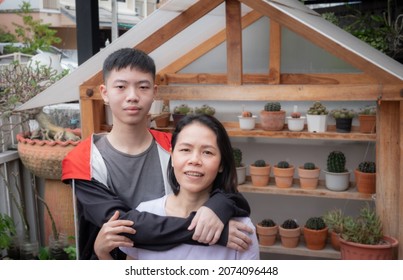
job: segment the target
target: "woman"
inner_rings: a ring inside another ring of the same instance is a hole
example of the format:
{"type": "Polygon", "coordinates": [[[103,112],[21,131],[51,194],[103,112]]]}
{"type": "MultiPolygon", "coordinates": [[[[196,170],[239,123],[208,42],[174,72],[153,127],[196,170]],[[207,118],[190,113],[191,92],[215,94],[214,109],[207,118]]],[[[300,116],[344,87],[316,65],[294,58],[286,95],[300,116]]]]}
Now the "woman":
{"type": "MultiPolygon", "coordinates": [[[[187,217],[191,213],[197,211],[208,199],[211,192],[217,189],[221,189],[226,193],[237,193],[237,187],[236,170],[230,141],[225,129],[219,121],[212,116],[204,115],[189,115],[179,122],[172,136],[172,152],[168,167],[168,179],[173,192],[161,198],[141,203],[137,210],[151,212],[163,216],[187,217]]],[[[254,233],[247,233],[252,240],[252,244],[247,251],[238,251],[230,248],[217,245],[206,246],[183,244],[166,251],[154,251],[130,247],[121,247],[120,249],[127,254],[129,258],[145,260],[146,259],[259,259],[259,248],[257,238],[254,233]]],[[[254,228],[250,218],[237,218],[241,221],[254,228]]],[[[111,220],[117,219],[116,215],[111,220]]]]}

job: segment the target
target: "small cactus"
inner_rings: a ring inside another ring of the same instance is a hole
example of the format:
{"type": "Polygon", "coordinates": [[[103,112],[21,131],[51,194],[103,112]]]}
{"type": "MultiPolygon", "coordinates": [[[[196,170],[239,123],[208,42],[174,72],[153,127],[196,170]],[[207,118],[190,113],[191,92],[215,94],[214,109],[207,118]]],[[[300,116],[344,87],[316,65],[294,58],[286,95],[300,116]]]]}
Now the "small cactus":
{"type": "Polygon", "coordinates": [[[294,220],[292,219],[288,219],[286,220],[282,223],[281,227],[285,229],[294,229],[299,227],[298,223],[294,220]]]}
{"type": "Polygon", "coordinates": [[[292,112],[291,115],[292,118],[300,118],[301,117],[301,113],[299,112],[292,112]]]}
{"type": "Polygon", "coordinates": [[[345,165],[346,163],[346,159],[344,153],[343,153],[340,151],[333,151],[328,155],[327,162],[327,168],[329,172],[338,173],[342,173],[346,171],[345,165]]]}
{"type": "Polygon", "coordinates": [[[309,229],[316,230],[320,230],[326,228],[326,225],[322,217],[310,217],[306,222],[305,227],[309,229]]]}
{"type": "Polygon", "coordinates": [[[243,111],[242,113],[242,117],[252,117],[252,113],[249,111],[243,111]]]}
{"type": "Polygon", "coordinates": [[[277,168],[289,168],[290,166],[288,162],[286,161],[281,161],[277,164],[277,168]]]}
{"type": "Polygon", "coordinates": [[[175,107],[174,109],[174,113],[176,114],[180,114],[184,115],[191,114],[193,113],[193,109],[186,104],[182,104],[180,105],[175,107]]]}
{"type": "Polygon", "coordinates": [[[214,115],[215,113],[215,109],[212,107],[205,104],[200,107],[201,108],[196,107],[195,109],[195,113],[197,114],[201,114],[214,115]]]}
{"type": "Polygon", "coordinates": [[[276,226],[276,223],[271,219],[263,219],[259,224],[260,226],[265,227],[272,227],[276,226]]]}
{"type": "Polygon", "coordinates": [[[310,170],[314,170],[316,167],[314,163],[310,162],[305,162],[307,163],[304,163],[303,169],[310,170]]]}
{"type": "Polygon", "coordinates": [[[266,166],[266,162],[265,161],[260,159],[261,160],[257,160],[254,162],[254,166],[257,167],[264,167],[266,166]]]}
{"type": "Polygon", "coordinates": [[[363,161],[365,162],[361,162],[358,167],[358,170],[365,173],[376,173],[376,166],[375,162],[367,161],[363,161]]]}
{"type": "Polygon", "coordinates": [[[327,108],[319,102],[317,101],[318,102],[314,102],[313,106],[312,106],[308,109],[307,114],[312,115],[327,115],[328,113],[327,108]]]}
{"type": "Polygon", "coordinates": [[[269,102],[265,104],[264,109],[266,111],[279,111],[281,110],[281,106],[279,102],[269,102]]]}
{"type": "Polygon", "coordinates": [[[242,152],[239,148],[233,147],[232,149],[235,162],[235,166],[237,167],[241,167],[242,165],[242,152]]]}

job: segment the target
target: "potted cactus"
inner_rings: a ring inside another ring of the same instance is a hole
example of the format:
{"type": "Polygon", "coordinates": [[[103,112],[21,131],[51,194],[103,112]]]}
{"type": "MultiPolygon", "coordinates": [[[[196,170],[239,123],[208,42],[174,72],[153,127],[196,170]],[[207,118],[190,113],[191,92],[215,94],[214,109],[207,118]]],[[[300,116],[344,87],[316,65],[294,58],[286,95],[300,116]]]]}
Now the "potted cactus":
{"type": "Polygon", "coordinates": [[[279,227],[279,233],[281,241],[282,246],[288,248],[294,248],[298,246],[301,234],[301,230],[300,227],[297,222],[293,219],[286,219],[279,227]]]}
{"type": "Polygon", "coordinates": [[[276,186],[280,188],[289,188],[291,187],[293,182],[294,172],[295,169],[293,165],[291,165],[286,161],[281,161],[276,165],[274,165],[273,170],[276,186]]]}
{"type": "Polygon", "coordinates": [[[281,109],[281,104],[278,102],[269,102],[265,104],[264,108],[265,109],[260,111],[260,114],[261,126],[263,130],[274,131],[278,131],[283,129],[284,128],[285,120],[285,111],[281,109]]]}
{"type": "Polygon", "coordinates": [[[326,246],[326,242],[328,234],[328,228],[322,217],[310,217],[306,222],[303,231],[305,243],[307,248],[313,250],[321,250],[326,246]]]}
{"type": "Polygon", "coordinates": [[[300,181],[300,187],[303,189],[315,189],[317,188],[320,174],[320,168],[316,166],[313,162],[307,162],[303,164],[305,165],[299,167],[298,169],[298,173],[300,181]]]}
{"type": "Polygon", "coordinates": [[[234,158],[237,175],[237,178],[238,184],[242,184],[245,182],[246,174],[246,167],[242,162],[242,152],[239,148],[235,147],[232,148],[234,158]]]}
{"type": "Polygon", "coordinates": [[[356,182],[357,190],[361,193],[372,194],[376,192],[376,163],[372,161],[362,161],[364,162],[360,162],[358,168],[354,170],[356,182]]]}
{"type": "Polygon", "coordinates": [[[194,111],[196,115],[197,114],[201,114],[214,115],[215,113],[215,108],[206,104],[205,104],[200,107],[195,107],[194,111]]]}
{"type": "Polygon", "coordinates": [[[328,155],[327,162],[327,170],[325,170],[325,180],[326,186],[329,190],[336,191],[346,191],[349,187],[350,172],[345,168],[346,160],[344,153],[340,151],[333,151],[328,155]]]}
{"type": "Polygon", "coordinates": [[[182,104],[180,105],[175,107],[172,115],[175,128],[177,124],[180,120],[182,118],[186,115],[188,114],[192,114],[193,112],[193,108],[186,104],[182,104]]]}
{"type": "Polygon", "coordinates": [[[252,182],[252,185],[257,186],[266,186],[269,184],[270,174],[270,170],[271,166],[264,161],[266,160],[259,159],[254,162],[254,163],[250,165],[250,174],[252,182]]]}
{"type": "Polygon", "coordinates": [[[287,121],[287,126],[290,131],[302,131],[304,128],[305,121],[305,117],[300,114],[302,113],[298,112],[298,107],[299,106],[295,105],[294,106],[293,112],[290,114],[291,115],[286,117],[287,121]]]}
{"type": "Polygon", "coordinates": [[[327,120],[328,110],[321,102],[317,101],[313,103],[313,105],[308,109],[307,114],[307,123],[308,131],[311,132],[325,132],[327,129],[327,120]]]}
{"type": "Polygon", "coordinates": [[[359,131],[362,133],[375,133],[376,129],[376,113],[377,109],[375,105],[369,105],[360,109],[358,113],[359,127],[359,131]]]}
{"type": "Polygon", "coordinates": [[[238,116],[240,129],[245,130],[251,130],[255,128],[256,122],[256,118],[258,118],[251,113],[253,112],[247,111],[243,109],[241,115],[238,116]]]}
{"type": "Polygon", "coordinates": [[[335,119],[336,123],[336,131],[342,133],[347,133],[351,132],[352,124],[352,120],[357,116],[356,112],[352,109],[340,108],[342,109],[335,109],[330,112],[331,116],[335,119]]]}
{"type": "Polygon", "coordinates": [[[259,244],[265,246],[271,246],[276,242],[276,238],[278,233],[278,225],[271,219],[263,219],[263,220],[256,224],[256,232],[258,236],[259,244]]]}

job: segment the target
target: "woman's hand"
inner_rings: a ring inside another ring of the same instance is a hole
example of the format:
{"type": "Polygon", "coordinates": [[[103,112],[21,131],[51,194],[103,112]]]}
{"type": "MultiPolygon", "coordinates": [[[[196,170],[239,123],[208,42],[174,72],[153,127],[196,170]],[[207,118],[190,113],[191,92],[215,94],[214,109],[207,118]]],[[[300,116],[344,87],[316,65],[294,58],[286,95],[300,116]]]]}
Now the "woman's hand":
{"type": "Polygon", "coordinates": [[[133,241],[119,233],[124,233],[135,234],[136,232],[131,226],[133,225],[133,221],[127,220],[118,220],[119,216],[119,212],[117,210],[112,217],[103,225],[98,234],[94,244],[94,250],[98,258],[102,260],[112,259],[110,253],[114,248],[119,247],[133,247],[133,241]]]}
{"type": "Polygon", "coordinates": [[[222,222],[214,212],[207,207],[204,206],[200,207],[187,230],[191,230],[195,229],[193,236],[193,240],[203,243],[211,245],[216,243],[219,239],[222,232],[224,228],[224,224],[222,222]]]}
{"type": "Polygon", "coordinates": [[[252,234],[254,233],[254,230],[245,224],[241,222],[234,220],[230,220],[229,223],[229,234],[227,246],[228,247],[235,250],[240,251],[244,251],[248,249],[250,244],[252,244],[252,240],[245,232],[252,234]]]}

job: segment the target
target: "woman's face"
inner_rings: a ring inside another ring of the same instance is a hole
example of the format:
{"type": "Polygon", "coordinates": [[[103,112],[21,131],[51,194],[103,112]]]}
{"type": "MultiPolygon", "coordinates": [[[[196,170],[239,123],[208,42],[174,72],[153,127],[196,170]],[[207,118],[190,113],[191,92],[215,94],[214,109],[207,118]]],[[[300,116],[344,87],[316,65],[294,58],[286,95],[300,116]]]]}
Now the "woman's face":
{"type": "Polygon", "coordinates": [[[181,191],[186,190],[193,193],[205,191],[210,192],[212,185],[220,168],[221,158],[221,154],[217,142],[217,138],[214,132],[206,126],[198,122],[193,122],[182,129],[182,130],[178,135],[176,144],[172,153],[172,164],[174,168],[175,176],[180,186],[181,191]]]}

